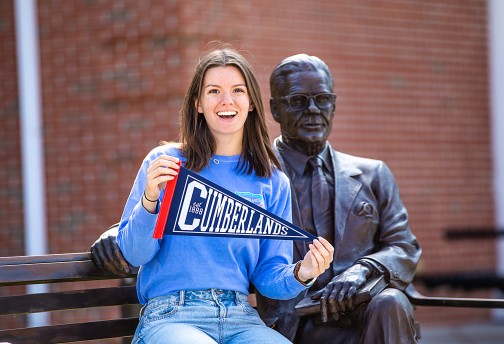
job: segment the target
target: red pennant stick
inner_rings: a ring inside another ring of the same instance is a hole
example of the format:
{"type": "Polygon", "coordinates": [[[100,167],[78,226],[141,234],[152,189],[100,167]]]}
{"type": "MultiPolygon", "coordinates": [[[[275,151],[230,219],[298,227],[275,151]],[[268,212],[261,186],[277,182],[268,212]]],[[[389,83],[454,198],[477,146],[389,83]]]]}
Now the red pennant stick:
{"type": "MultiPolygon", "coordinates": [[[[158,239],[162,239],[164,231],[169,212],[174,193],[178,178],[178,173],[173,180],[167,182],[165,190],[164,196],[157,219],[155,229],[153,234],[153,238],[158,239]]],[[[181,167],[181,162],[179,158],[178,166],[181,167]]]]}

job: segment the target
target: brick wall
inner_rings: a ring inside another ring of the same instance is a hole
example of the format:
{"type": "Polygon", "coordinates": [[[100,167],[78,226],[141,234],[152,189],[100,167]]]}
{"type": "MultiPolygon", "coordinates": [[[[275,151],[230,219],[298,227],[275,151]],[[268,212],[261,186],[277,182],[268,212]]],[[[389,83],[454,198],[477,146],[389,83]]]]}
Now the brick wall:
{"type": "MultiPolygon", "coordinates": [[[[424,249],[419,272],[462,271],[495,267],[495,246],[492,240],[449,242],[443,239],[443,230],[453,227],[490,227],[494,224],[487,59],[486,1],[480,0],[462,2],[454,0],[434,1],[385,0],[379,1],[239,1],[128,1],[90,0],[84,1],[38,0],[49,243],[51,253],[84,251],[111,224],[118,220],[135,175],[145,154],[162,139],[175,141],[178,131],[178,110],[195,63],[212,39],[229,42],[246,51],[258,74],[266,103],[269,95],[269,73],[283,57],[300,52],[316,55],[326,61],[334,74],[338,96],[336,114],[331,141],[336,148],[348,153],[385,160],[396,175],[402,197],[410,212],[411,224],[424,249]]],[[[12,1],[0,1],[0,91],[0,218],[0,238],[6,255],[23,254],[21,173],[13,8],[12,1]]],[[[471,310],[418,309],[417,316],[421,323],[460,322],[488,318],[488,312],[471,310]]],[[[272,136],[278,135],[278,127],[271,119],[272,136]]]]}
{"type": "Polygon", "coordinates": [[[13,4],[9,1],[1,1],[0,6],[0,113],[0,221],[0,242],[9,244],[3,246],[2,253],[6,255],[19,255],[23,253],[23,234],[22,230],[23,222],[22,187],[21,160],[20,155],[19,120],[16,63],[16,51],[14,31],[13,4]]]}
{"type": "MultiPolygon", "coordinates": [[[[23,231],[22,182],[19,131],[19,117],[17,97],[16,51],[14,30],[13,4],[9,1],[0,1],[0,241],[2,245],[2,255],[22,255],[24,250],[23,231]]],[[[0,326],[17,326],[24,321],[24,315],[14,319],[0,316],[0,326]]],[[[0,296],[22,292],[23,287],[0,288],[0,296]]]]}

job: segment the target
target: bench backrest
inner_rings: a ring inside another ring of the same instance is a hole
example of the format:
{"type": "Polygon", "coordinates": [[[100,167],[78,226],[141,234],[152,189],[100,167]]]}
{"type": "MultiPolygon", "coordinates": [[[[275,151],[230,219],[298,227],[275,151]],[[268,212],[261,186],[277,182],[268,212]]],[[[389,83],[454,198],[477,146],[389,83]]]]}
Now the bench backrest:
{"type": "MultiPolygon", "coordinates": [[[[44,283],[77,282],[83,281],[119,279],[120,277],[97,269],[92,261],[90,253],[73,253],[71,254],[59,254],[36,256],[0,257],[0,287],[44,283]]],[[[112,287],[87,289],[0,297],[0,316],[21,314],[107,306],[138,304],[135,285],[120,285],[112,287]]],[[[27,344],[34,343],[63,343],[77,341],[133,336],[139,319],[134,316],[111,320],[107,320],[78,323],[62,324],[28,328],[4,329],[0,330],[0,342],[21,343],[27,344]]]]}

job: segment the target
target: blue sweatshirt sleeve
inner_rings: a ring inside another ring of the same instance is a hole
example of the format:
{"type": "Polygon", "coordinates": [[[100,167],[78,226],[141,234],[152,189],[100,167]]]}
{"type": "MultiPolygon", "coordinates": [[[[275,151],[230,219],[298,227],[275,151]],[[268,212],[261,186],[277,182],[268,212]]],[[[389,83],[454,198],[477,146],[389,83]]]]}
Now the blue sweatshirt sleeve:
{"type": "Polygon", "coordinates": [[[127,201],[121,218],[117,240],[120,248],[127,261],[134,266],[139,266],[148,262],[155,256],[160,247],[160,239],[156,239],[152,238],[157,218],[157,214],[151,214],[144,208],[141,201],[146,185],[146,174],[150,159],[146,158],[143,162],[137,175],[127,201]]]}
{"type": "MultiPolygon", "coordinates": [[[[266,240],[261,240],[259,260],[251,279],[254,285],[262,295],[275,299],[289,299],[295,297],[306,288],[294,277],[293,250],[293,245],[291,241],[287,240],[264,239],[266,240]]],[[[288,179],[282,172],[279,176],[279,184],[272,194],[271,204],[268,205],[268,210],[280,217],[290,222],[292,221],[291,195],[291,191],[288,179]]]]}

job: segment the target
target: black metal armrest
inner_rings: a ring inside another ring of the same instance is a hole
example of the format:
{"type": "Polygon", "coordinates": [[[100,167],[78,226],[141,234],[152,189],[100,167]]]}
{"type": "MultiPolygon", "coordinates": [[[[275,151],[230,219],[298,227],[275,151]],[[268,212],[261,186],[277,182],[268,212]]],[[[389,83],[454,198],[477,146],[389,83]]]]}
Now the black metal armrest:
{"type": "Polygon", "coordinates": [[[425,296],[416,290],[413,284],[411,284],[406,288],[405,293],[413,305],[420,306],[452,307],[484,308],[504,308],[504,299],[496,299],[474,298],[461,298],[441,297],[437,297],[425,296]]]}

